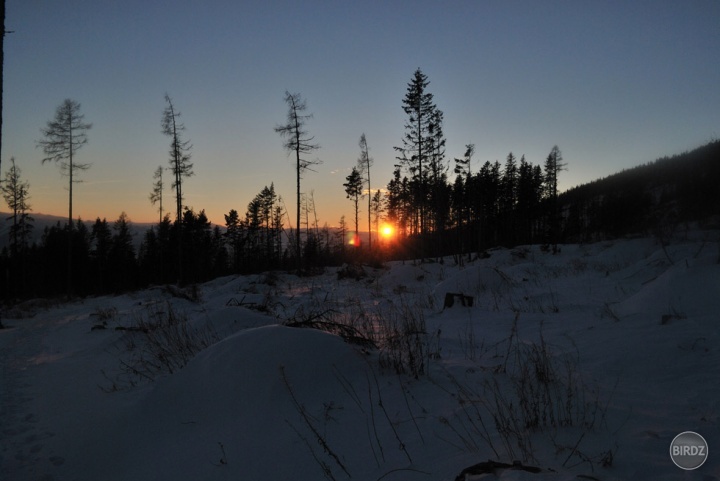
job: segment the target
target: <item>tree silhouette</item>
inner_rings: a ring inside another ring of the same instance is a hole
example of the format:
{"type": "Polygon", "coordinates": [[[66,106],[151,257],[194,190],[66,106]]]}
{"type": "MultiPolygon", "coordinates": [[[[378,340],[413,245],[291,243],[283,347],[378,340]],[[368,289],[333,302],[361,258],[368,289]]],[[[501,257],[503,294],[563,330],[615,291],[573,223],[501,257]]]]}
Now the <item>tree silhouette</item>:
{"type": "Polygon", "coordinates": [[[91,165],[87,163],[79,163],[75,161],[76,152],[87,143],[87,132],[93,124],[83,123],[84,115],[80,114],[80,104],[73,100],[67,99],[57,108],[54,120],[48,122],[46,128],[40,130],[44,138],[38,141],[37,146],[42,147],[45,155],[41,163],[54,162],[59,164],[62,175],[69,177],[69,207],[68,224],[72,226],[73,192],[73,184],[78,182],[76,175],[81,171],[86,171],[91,165]]]}
{"type": "Polygon", "coordinates": [[[439,162],[444,145],[440,125],[442,121],[442,115],[433,102],[433,95],[426,90],[429,84],[427,76],[418,68],[408,86],[406,94],[402,102],[404,111],[408,117],[405,126],[406,131],[402,139],[402,147],[393,147],[400,155],[396,158],[408,168],[412,176],[413,196],[413,204],[416,210],[418,220],[413,229],[413,233],[426,233],[426,216],[428,189],[428,179],[427,164],[432,160],[439,162]]]}
{"type": "MultiPolygon", "coordinates": [[[[44,138],[36,143],[43,148],[45,156],[41,163],[52,162],[60,165],[61,174],[69,177],[69,204],[68,229],[72,231],[73,225],[73,184],[77,182],[76,174],[88,169],[90,164],[76,162],[74,158],[78,150],[87,143],[87,132],[93,125],[83,122],[84,115],[80,114],[80,104],[73,100],[67,99],[57,108],[54,120],[48,122],[46,128],[40,130],[44,138]]],[[[72,233],[70,231],[68,238],[68,278],[67,283],[69,297],[72,291],[72,233]]]]}
{"type": "Polygon", "coordinates": [[[149,196],[149,199],[152,205],[159,203],[159,222],[162,222],[163,216],[163,195],[164,185],[162,176],[163,170],[162,166],[158,166],[158,167],[154,173],[153,178],[157,180],[153,184],[153,189],[149,196]]]}
{"type": "Polygon", "coordinates": [[[29,238],[33,226],[32,223],[33,219],[27,212],[31,209],[28,202],[29,196],[29,183],[22,180],[20,168],[16,166],[14,157],[10,157],[11,167],[6,173],[4,182],[0,184],[0,190],[11,212],[10,218],[13,222],[9,232],[11,264],[11,274],[12,284],[17,292],[25,292],[27,272],[26,265],[29,238]]]}
{"type": "Polygon", "coordinates": [[[544,169],[545,193],[546,198],[549,204],[549,219],[547,232],[548,236],[548,242],[552,244],[553,253],[557,253],[558,249],[557,245],[559,236],[560,235],[558,193],[557,187],[559,172],[565,170],[567,165],[563,161],[561,152],[557,145],[555,145],[546,159],[544,169]]]}
{"type": "Polygon", "coordinates": [[[361,175],[359,171],[356,167],[353,167],[351,173],[346,178],[347,183],[342,184],[344,185],[347,198],[353,200],[354,204],[355,222],[355,228],[354,241],[353,243],[356,247],[359,246],[359,226],[358,222],[359,216],[359,202],[362,191],[362,187],[363,183],[361,175]]]}
{"type": "Polygon", "coordinates": [[[182,246],[183,242],[182,230],[183,226],[182,209],[183,193],[182,189],[183,179],[193,175],[190,151],[192,147],[189,141],[182,141],[182,134],[185,130],[185,126],[178,120],[181,115],[175,108],[170,97],[166,93],[165,98],[167,105],[163,113],[161,125],[163,133],[171,138],[170,156],[169,160],[174,179],[171,188],[175,189],[176,195],[176,226],[179,231],[177,237],[177,266],[178,282],[182,282],[183,278],[182,262],[183,258],[182,246]]]}
{"type": "Polygon", "coordinates": [[[190,151],[192,147],[189,141],[182,141],[182,134],[185,130],[185,126],[178,120],[181,115],[175,108],[171,98],[166,93],[165,98],[167,105],[163,112],[162,121],[162,129],[163,133],[171,138],[171,147],[169,153],[170,170],[173,172],[174,178],[171,188],[175,189],[176,193],[176,218],[177,222],[182,222],[182,208],[183,194],[182,189],[183,179],[193,175],[190,151]]]}
{"type": "Polygon", "coordinates": [[[286,123],[275,127],[275,132],[279,133],[282,137],[287,139],[283,145],[287,152],[295,154],[296,164],[296,205],[297,209],[296,224],[296,260],[298,271],[302,266],[300,235],[301,209],[301,174],[307,170],[312,170],[311,167],[320,163],[320,160],[309,160],[302,156],[312,153],[320,148],[318,144],[313,143],[314,137],[309,135],[305,127],[308,120],[312,118],[312,114],[305,114],[307,107],[306,102],[299,93],[292,94],[286,91],[284,99],[288,107],[286,123]]]}
{"type": "Polygon", "coordinates": [[[365,133],[363,133],[360,138],[359,142],[360,152],[360,156],[358,159],[358,166],[361,173],[365,175],[365,179],[367,183],[368,209],[368,250],[372,248],[371,220],[372,204],[372,193],[371,184],[370,169],[373,164],[373,160],[369,155],[369,150],[365,133]]]}

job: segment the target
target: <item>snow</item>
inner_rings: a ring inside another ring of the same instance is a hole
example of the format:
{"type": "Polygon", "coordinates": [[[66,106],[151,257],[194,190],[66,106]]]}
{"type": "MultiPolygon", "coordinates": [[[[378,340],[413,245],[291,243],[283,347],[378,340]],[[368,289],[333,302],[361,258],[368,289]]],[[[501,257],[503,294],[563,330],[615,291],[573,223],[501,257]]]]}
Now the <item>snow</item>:
{"type": "Polygon", "coordinates": [[[450,257],[441,262],[393,262],[380,269],[366,268],[368,278],[338,280],[333,268],[320,276],[301,278],[283,273],[225,277],[200,286],[197,303],[159,287],[115,297],[97,297],[71,303],[27,302],[4,314],[3,321],[13,328],[0,331],[0,480],[176,480],[273,479],[454,480],[465,468],[487,460],[541,467],[540,473],[498,468],[494,474],[468,474],[466,479],[537,480],[720,479],[720,265],[718,261],[718,233],[697,230],[684,233],[665,248],[652,238],[563,246],[556,256],[534,246],[491,250],[488,257],[457,266],[450,257]],[[515,402],[512,373],[520,353],[547,352],[584,401],[573,398],[575,423],[522,431],[507,447],[492,418],[498,395],[515,402]],[[123,367],[149,359],[141,333],[117,329],[169,315],[177,315],[183,327],[209,342],[180,369],[152,371],[153,382],[123,367]],[[424,328],[425,368],[421,375],[399,374],[388,365],[389,354],[383,336],[409,318],[424,328]],[[669,447],[674,436],[687,430],[699,432],[709,444],[709,459],[696,471],[681,471],[670,460],[669,447]],[[321,330],[285,327],[282,322],[316,317],[350,324],[374,339],[381,349],[346,342],[338,336],[321,330]],[[474,297],[474,305],[442,309],[447,291],[474,297]],[[532,444],[527,451],[517,446],[518,438],[532,444]],[[594,417],[591,429],[577,420],[594,417]]]}

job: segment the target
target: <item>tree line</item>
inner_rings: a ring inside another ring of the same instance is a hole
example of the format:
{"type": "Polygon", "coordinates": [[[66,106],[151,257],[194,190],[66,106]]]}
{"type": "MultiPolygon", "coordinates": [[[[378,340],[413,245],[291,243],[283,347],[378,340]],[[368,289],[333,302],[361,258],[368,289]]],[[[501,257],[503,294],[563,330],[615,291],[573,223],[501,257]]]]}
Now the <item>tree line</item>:
{"type": "Polygon", "coordinates": [[[129,290],[153,284],[201,282],[220,275],[282,269],[304,272],[327,265],[367,261],[380,252],[378,238],[380,221],[392,225],[397,234],[392,246],[383,246],[384,259],[453,256],[459,261],[481,254],[487,247],[542,243],[548,252],[555,252],[564,241],[589,241],[634,233],[653,233],[681,222],[720,215],[720,204],[713,192],[720,177],[720,142],[716,141],[692,152],[637,168],[559,193],[558,177],[567,167],[559,147],[553,146],[542,164],[534,164],[510,151],[503,163],[487,161],[474,169],[475,144],[467,144],[462,158],[446,159],[443,112],[435,105],[427,76],[418,68],[409,82],[401,106],[407,116],[395,159],[393,175],[384,188],[373,190],[370,182],[373,163],[366,134],[360,135],[358,160],[343,184],[354,214],[352,223],[341,217],[339,229],[319,225],[313,192],[302,192],[301,179],[320,160],[307,158],[320,147],[307,130],[311,115],[301,94],[286,92],[287,122],[275,127],[288,154],[295,158],[296,212],[294,228],[284,203],[271,182],[250,200],[243,214],[233,208],[225,216],[225,227],[212,226],[203,210],[197,213],[183,205],[183,181],[194,174],[189,140],[172,99],[167,94],[161,118],[162,133],[169,137],[168,168],[156,167],[149,201],[159,209],[158,223],[146,231],[137,249],[129,230],[130,221],[123,212],[112,224],[101,218],[89,225],[72,217],[73,185],[90,164],[77,162],[78,151],[86,144],[91,124],[85,122],[78,103],[68,98],[59,106],[54,119],[47,124],[38,143],[46,156],[41,161],[57,164],[69,183],[68,222],[45,229],[39,242],[30,243],[33,226],[29,188],[13,158],[2,184],[2,194],[11,210],[8,246],[0,256],[6,299],[40,296],[101,294],[129,290]],[[170,171],[175,203],[174,220],[164,207],[165,171],[170,171]],[[360,211],[366,209],[368,245],[360,245],[360,211]]]}

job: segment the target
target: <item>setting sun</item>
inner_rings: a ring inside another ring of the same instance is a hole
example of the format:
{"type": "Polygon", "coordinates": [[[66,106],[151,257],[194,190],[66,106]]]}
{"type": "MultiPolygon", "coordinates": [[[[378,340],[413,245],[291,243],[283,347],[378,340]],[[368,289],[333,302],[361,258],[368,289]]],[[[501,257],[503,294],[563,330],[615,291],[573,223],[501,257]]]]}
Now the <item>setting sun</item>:
{"type": "Polygon", "coordinates": [[[393,229],[392,226],[388,225],[384,225],[381,230],[381,233],[384,238],[388,238],[392,237],[393,233],[393,229]]]}

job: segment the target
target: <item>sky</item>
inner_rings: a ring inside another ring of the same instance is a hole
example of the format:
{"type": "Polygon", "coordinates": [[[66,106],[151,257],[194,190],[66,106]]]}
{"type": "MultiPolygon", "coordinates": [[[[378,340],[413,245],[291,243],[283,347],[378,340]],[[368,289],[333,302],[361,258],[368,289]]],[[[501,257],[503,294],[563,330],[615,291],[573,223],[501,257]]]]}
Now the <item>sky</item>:
{"type": "MultiPolygon", "coordinates": [[[[156,222],[158,211],[148,200],[157,166],[169,167],[169,140],[160,130],[165,94],[170,94],[186,128],[185,139],[191,141],[195,175],[184,182],[185,204],[221,225],[231,208],[243,214],[252,198],[272,182],[295,223],[295,168],[274,128],[286,120],[285,91],[302,94],[313,117],[306,126],[321,148],[312,156],[323,163],[303,177],[302,192],[313,193],[319,224],[337,225],[343,214],[350,222],[354,211],[342,185],[359,156],[358,138],[365,132],[374,162],[371,175],[373,189],[384,187],[391,178],[406,119],[401,103],[414,71],[419,67],[428,77],[436,105],[444,112],[447,161],[463,155],[466,144],[475,143],[474,170],[486,161],[503,163],[509,152],[539,165],[557,144],[569,169],[559,177],[561,191],[664,156],[682,153],[720,137],[720,28],[720,1],[659,1],[373,1],[67,0],[6,0],[6,29],[13,32],[5,36],[2,172],[13,156],[30,186],[32,212],[68,216],[68,183],[55,164],[42,165],[41,132],[66,97],[79,102],[86,121],[94,124],[76,160],[93,164],[74,188],[73,215],[91,221],[98,217],[114,220],[124,211],[133,222],[156,222]]],[[[163,200],[167,209],[174,207],[174,193],[167,189],[163,200]]]]}

